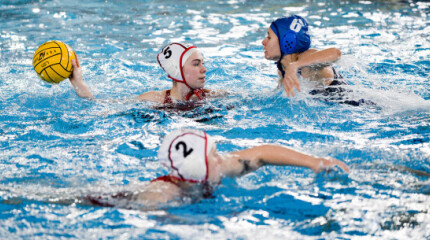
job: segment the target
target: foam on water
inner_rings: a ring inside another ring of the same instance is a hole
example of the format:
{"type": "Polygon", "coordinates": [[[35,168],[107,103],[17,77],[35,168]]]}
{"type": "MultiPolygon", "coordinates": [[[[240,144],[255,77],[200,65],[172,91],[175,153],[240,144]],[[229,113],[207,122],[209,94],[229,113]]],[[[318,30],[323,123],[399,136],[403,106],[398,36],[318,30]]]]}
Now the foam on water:
{"type": "Polygon", "coordinates": [[[282,2],[276,1],[180,1],[174,5],[169,1],[91,1],[78,4],[72,1],[6,1],[0,2],[0,28],[0,238],[110,238],[155,239],[174,238],[307,239],[363,238],[384,239],[402,238],[423,239],[430,237],[429,179],[430,167],[430,87],[429,3],[421,1],[282,2]],[[83,196],[108,194],[124,191],[137,191],[151,179],[167,173],[155,159],[159,144],[166,133],[181,127],[203,129],[214,137],[221,152],[233,151],[261,144],[281,144],[313,155],[334,157],[345,161],[351,166],[351,174],[334,173],[314,175],[309,169],[265,167],[240,179],[225,179],[213,198],[164,210],[143,212],[135,209],[90,207],[79,201],[83,196]],[[289,99],[277,86],[276,68],[272,62],[264,60],[261,43],[271,22],[278,17],[295,13],[304,16],[311,25],[312,48],[337,47],[342,50],[343,58],[334,65],[349,84],[347,99],[368,99],[377,104],[354,106],[327,101],[309,94],[315,85],[302,80],[302,92],[289,99]],[[187,113],[160,109],[149,103],[135,102],[132,98],[146,91],[168,89],[172,84],[154,58],[162,46],[171,41],[188,41],[200,47],[205,57],[208,89],[230,89],[233,94],[223,99],[216,99],[187,113]],[[88,84],[99,101],[79,100],[67,81],[57,85],[49,85],[38,79],[31,66],[33,53],[41,43],[54,39],[65,41],[77,52],[88,84]]]}

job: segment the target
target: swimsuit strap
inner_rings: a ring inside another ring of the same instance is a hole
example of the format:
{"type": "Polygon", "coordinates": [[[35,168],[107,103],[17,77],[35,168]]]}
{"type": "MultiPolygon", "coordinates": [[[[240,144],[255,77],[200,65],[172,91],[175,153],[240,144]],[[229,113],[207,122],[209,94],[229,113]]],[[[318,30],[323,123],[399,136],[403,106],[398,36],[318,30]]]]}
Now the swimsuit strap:
{"type": "Polygon", "coordinates": [[[182,181],[184,181],[180,179],[170,175],[166,175],[158,177],[155,179],[151,180],[151,182],[161,181],[166,182],[168,182],[173,184],[177,186],[178,186],[178,182],[182,181]]]}
{"type": "Polygon", "coordinates": [[[171,100],[170,94],[171,90],[169,89],[170,90],[166,90],[165,99],[164,97],[164,102],[163,102],[164,104],[173,103],[172,98],[171,100]]]}
{"type": "Polygon", "coordinates": [[[343,78],[343,76],[339,73],[336,71],[334,67],[332,67],[332,68],[334,75],[334,80],[344,79],[343,78]]]}
{"type": "Polygon", "coordinates": [[[161,181],[168,182],[172,183],[178,186],[179,183],[182,182],[199,183],[199,181],[190,180],[182,179],[178,177],[170,175],[165,175],[163,176],[158,177],[155,179],[151,180],[151,182],[161,181]]]}
{"type": "MultiPolygon", "coordinates": [[[[199,100],[203,100],[206,96],[206,92],[202,89],[196,89],[191,91],[187,94],[186,98],[187,102],[193,96],[191,95],[195,95],[197,96],[199,100]]],[[[171,90],[169,89],[170,90],[166,90],[166,92],[163,104],[173,103],[173,100],[171,98],[170,93],[171,95],[171,90]]]]}
{"type": "Polygon", "coordinates": [[[192,95],[196,95],[197,96],[199,100],[203,100],[205,98],[206,94],[206,92],[202,89],[195,89],[191,91],[190,91],[186,97],[187,102],[192,96],[192,95]]]}

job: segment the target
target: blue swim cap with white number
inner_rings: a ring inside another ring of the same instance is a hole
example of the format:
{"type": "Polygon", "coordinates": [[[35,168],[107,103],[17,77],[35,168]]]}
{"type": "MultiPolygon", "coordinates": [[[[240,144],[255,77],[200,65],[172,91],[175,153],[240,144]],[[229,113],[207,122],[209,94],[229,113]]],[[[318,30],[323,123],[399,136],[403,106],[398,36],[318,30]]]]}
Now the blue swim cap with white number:
{"type": "Polygon", "coordinates": [[[282,55],[303,52],[309,49],[311,43],[310,36],[308,33],[308,24],[305,19],[296,15],[292,15],[294,16],[279,18],[272,22],[270,27],[278,37],[282,55]]]}

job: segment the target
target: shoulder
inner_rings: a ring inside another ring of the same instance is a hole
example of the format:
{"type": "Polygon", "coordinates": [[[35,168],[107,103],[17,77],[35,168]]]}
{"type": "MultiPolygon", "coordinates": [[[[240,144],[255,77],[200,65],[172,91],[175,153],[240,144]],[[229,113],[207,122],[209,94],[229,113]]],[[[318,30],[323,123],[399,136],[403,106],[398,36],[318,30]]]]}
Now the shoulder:
{"type": "Polygon", "coordinates": [[[136,201],[147,206],[151,206],[155,207],[159,205],[165,204],[170,202],[181,197],[182,197],[183,193],[181,188],[175,184],[171,182],[165,181],[152,181],[146,186],[144,190],[137,195],[136,201]]]}
{"type": "Polygon", "coordinates": [[[164,91],[154,91],[146,92],[142,94],[137,97],[138,100],[144,100],[156,102],[160,103],[164,103],[164,100],[166,93],[167,90],[162,90],[164,91]]]}

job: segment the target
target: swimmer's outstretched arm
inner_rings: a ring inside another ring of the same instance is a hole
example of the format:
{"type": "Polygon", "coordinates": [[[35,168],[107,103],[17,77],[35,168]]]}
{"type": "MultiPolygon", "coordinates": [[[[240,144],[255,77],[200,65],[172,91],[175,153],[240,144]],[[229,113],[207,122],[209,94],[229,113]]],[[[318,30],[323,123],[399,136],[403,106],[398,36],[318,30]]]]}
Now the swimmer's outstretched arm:
{"type": "Polygon", "coordinates": [[[252,171],[254,171],[265,165],[292,166],[297,166],[310,168],[316,173],[333,168],[336,166],[340,167],[344,172],[349,172],[349,169],[347,165],[341,161],[334,159],[320,158],[305,154],[282,146],[272,145],[264,145],[230,153],[224,159],[222,166],[222,171],[224,175],[232,177],[241,176],[252,171]]]}
{"type": "Polygon", "coordinates": [[[291,61],[291,55],[286,55],[282,58],[281,63],[285,71],[285,75],[283,79],[283,85],[288,97],[289,95],[294,96],[294,92],[293,87],[300,91],[300,86],[297,77],[297,73],[299,69],[303,67],[330,63],[334,62],[340,58],[342,54],[340,50],[336,48],[329,48],[322,50],[310,49],[299,55],[298,61],[291,61]]]}
{"type": "Polygon", "coordinates": [[[210,98],[220,98],[225,97],[232,94],[232,92],[227,90],[222,89],[218,89],[212,90],[205,89],[205,90],[210,98]]]}
{"type": "Polygon", "coordinates": [[[76,62],[72,59],[73,72],[70,78],[70,82],[72,85],[78,96],[82,98],[87,98],[92,99],[94,98],[91,92],[83,79],[82,74],[82,73],[76,53],[75,52],[76,62]]]}

